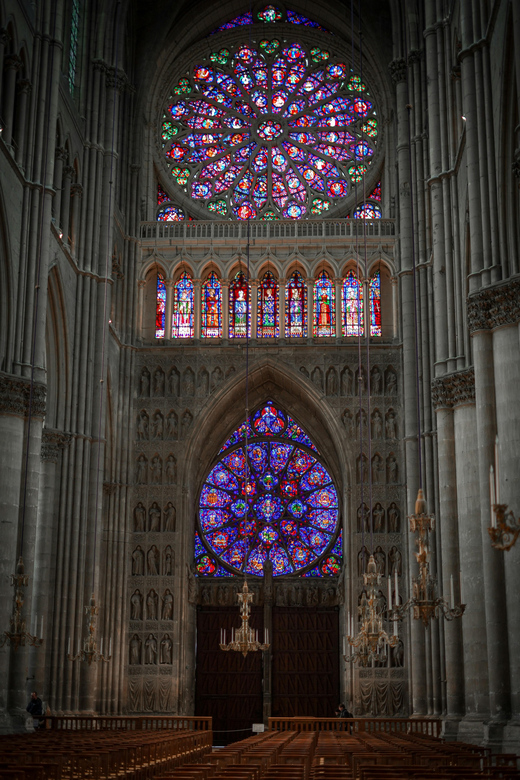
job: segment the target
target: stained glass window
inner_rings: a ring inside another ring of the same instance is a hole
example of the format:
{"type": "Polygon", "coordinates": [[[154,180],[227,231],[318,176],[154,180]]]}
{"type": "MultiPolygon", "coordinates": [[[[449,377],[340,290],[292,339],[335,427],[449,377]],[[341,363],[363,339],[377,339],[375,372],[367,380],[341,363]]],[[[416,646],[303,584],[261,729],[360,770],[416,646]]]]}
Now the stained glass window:
{"type": "Polygon", "coordinates": [[[317,567],[319,576],[339,574],[342,561],[338,495],[329,472],[321,462],[318,452],[299,425],[269,400],[228,439],[206,478],[199,497],[198,527],[195,539],[195,561],[198,575],[218,575],[220,569],[236,574],[243,573],[262,576],[265,560],[272,561],[274,576],[311,573],[317,567]],[[295,437],[288,432],[295,425],[300,433],[295,437]],[[244,439],[246,427],[248,432],[247,449],[244,439]]]}
{"type": "Polygon", "coordinates": [[[240,270],[236,275],[229,289],[229,338],[245,338],[251,336],[250,323],[250,287],[245,277],[244,273],[240,270]]]}
{"type": "Polygon", "coordinates": [[[376,204],[370,203],[366,203],[359,206],[354,210],[353,215],[354,218],[359,218],[366,219],[370,220],[381,219],[382,215],[381,208],[376,204]]]}
{"type": "Polygon", "coordinates": [[[156,292],[156,301],[155,334],[156,338],[164,338],[165,334],[165,320],[166,298],[166,288],[163,275],[158,273],[157,275],[156,292]]]}
{"type": "Polygon", "coordinates": [[[382,336],[381,321],[381,282],[380,273],[378,270],[372,277],[369,284],[370,306],[370,336],[382,336]]]}
{"type": "Polygon", "coordinates": [[[194,332],[194,288],[192,279],[185,271],[173,288],[172,323],[172,338],[193,338],[194,332]]]}
{"type": "Polygon", "coordinates": [[[182,221],[186,218],[183,210],[175,206],[170,205],[164,208],[158,213],[157,218],[158,221],[182,221]]]}
{"type": "Polygon", "coordinates": [[[213,271],[209,276],[206,282],[202,285],[201,298],[201,338],[222,338],[222,293],[220,281],[213,271]]]}
{"type": "Polygon", "coordinates": [[[279,317],[278,284],[272,273],[268,271],[264,276],[258,287],[257,326],[257,336],[276,338],[279,334],[279,317]]]}
{"type": "Polygon", "coordinates": [[[304,279],[298,271],[294,271],[286,284],[286,289],[285,333],[286,337],[307,337],[307,289],[304,279]]]}
{"type": "MultiPolygon", "coordinates": [[[[256,43],[238,44],[214,51],[191,67],[174,88],[161,125],[161,140],[179,200],[189,197],[214,218],[247,219],[295,219],[316,217],[339,206],[368,169],[377,145],[377,124],[374,107],[366,86],[345,64],[327,50],[277,38],[265,38],[256,43]],[[362,129],[370,127],[371,134],[362,129]]],[[[277,17],[278,8],[266,5],[258,14],[277,17]]],[[[308,24],[304,17],[287,12],[293,24],[308,24]]],[[[266,29],[274,28],[275,21],[265,21],[266,29]]]]}
{"type": "Polygon", "coordinates": [[[249,12],[240,15],[212,31],[212,34],[242,26],[253,24],[253,22],[259,22],[270,23],[286,21],[293,24],[308,26],[318,29],[324,32],[330,33],[331,32],[314,21],[298,13],[288,10],[285,15],[284,10],[272,5],[265,5],[253,18],[253,14],[249,12]]]}
{"type": "Polygon", "coordinates": [[[169,196],[161,186],[162,185],[158,184],[157,193],[157,204],[159,205],[170,200],[169,196]]]}
{"type": "Polygon", "coordinates": [[[362,336],[364,331],[363,306],[363,289],[362,285],[353,271],[349,271],[343,281],[342,288],[342,332],[343,336],[362,336]]]}
{"type": "Polygon", "coordinates": [[[326,271],[323,271],[316,280],[314,286],[314,323],[313,332],[314,336],[320,337],[335,336],[335,291],[333,283],[326,271]]]}
{"type": "Polygon", "coordinates": [[[73,96],[75,87],[77,63],[78,46],[80,11],[80,0],[72,0],[71,7],[71,27],[70,36],[69,57],[68,74],[69,92],[73,96]]]}

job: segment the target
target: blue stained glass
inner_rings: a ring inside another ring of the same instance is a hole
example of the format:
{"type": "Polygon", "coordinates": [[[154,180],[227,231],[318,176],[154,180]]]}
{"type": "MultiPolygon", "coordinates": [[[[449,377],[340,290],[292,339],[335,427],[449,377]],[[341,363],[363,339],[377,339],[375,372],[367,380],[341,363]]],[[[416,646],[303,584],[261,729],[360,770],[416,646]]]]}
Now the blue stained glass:
{"type": "Polygon", "coordinates": [[[289,541],[288,546],[288,550],[293,562],[297,568],[301,568],[307,565],[311,559],[311,553],[308,547],[305,546],[302,542],[298,541],[295,542],[289,541]]]}
{"type": "Polygon", "coordinates": [[[240,271],[235,277],[229,288],[229,338],[243,338],[250,336],[250,287],[245,278],[244,273],[240,271]]]}
{"type": "Polygon", "coordinates": [[[279,498],[269,495],[261,497],[255,504],[254,507],[257,517],[269,523],[280,518],[283,512],[283,503],[279,498]]]}
{"type": "Polygon", "coordinates": [[[381,313],[381,284],[380,273],[378,270],[372,277],[369,284],[370,306],[370,336],[382,336],[381,313]]]}
{"type": "Polygon", "coordinates": [[[338,556],[342,556],[343,549],[342,544],[342,532],[341,530],[334,545],[332,548],[331,553],[332,553],[338,556]]]}
{"type": "Polygon", "coordinates": [[[253,537],[257,529],[257,521],[253,518],[245,517],[240,524],[240,532],[241,536],[246,537],[253,537]]]}
{"type": "Polygon", "coordinates": [[[324,270],[319,276],[314,285],[314,324],[313,331],[315,336],[320,337],[326,337],[335,336],[335,291],[333,283],[327,273],[324,270]]]}
{"type": "Polygon", "coordinates": [[[241,518],[245,517],[248,511],[248,504],[244,499],[240,498],[232,504],[230,508],[233,513],[236,517],[241,518]]]}
{"type": "Polygon", "coordinates": [[[331,478],[327,471],[323,467],[320,463],[316,463],[314,467],[302,478],[301,485],[302,489],[306,491],[311,491],[318,487],[322,487],[331,482],[331,478]]]}
{"type": "Polygon", "coordinates": [[[343,282],[342,289],[342,331],[344,336],[362,336],[364,332],[363,313],[363,287],[354,272],[350,271],[347,274],[343,282]]]}
{"type": "Polygon", "coordinates": [[[327,557],[321,565],[321,569],[324,574],[330,575],[334,575],[339,574],[341,567],[341,561],[335,556],[332,555],[327,557]]]}
{"type": "Polygon", "coordinates": [[[201,338],[218,338],[222,337],[222,299],[221,284],[216,275],[213,271],[209,276],[206,282],[202,285],[201,298],[201,338]]]}
{"type": "Polygon", "coordinates": [[[330,541],[330,537],[329,535],[317,530],[309,528],[303,528],[301,531],[301,538],[316,554],[319,549],[319,554],[323,553],[330,541]]]}
{"type": "Polygon", "coordinates": [[[282,548],[278,548],[270,551],[270,555],[269,556],[273,566],[273,575],[278,576],[291,573],[294,569],[285,550],[282,548]]]}
{"type": "Polygon", "coordinates": [[[197,560],[196,567],[198,574],[206,575],[210,575],[214,574],[217,568],[216,562],[208,555],[204,554],[197,560]]]}
{"type": "Polygon", "coordinates": [[[229,490],[238,490],[239,486],[238,481],[234,475],[220,464],[214,467],[208,476],[206,481],[210,482],[217,487],[229,490]]]}
{"type": "Polygon", "coordinates": [[[228,527],[206,535],[206,539],[211,548],[217,555],[221,555],[237,538],[239,533],[237,528],[228,527]]]}
{"type": "Polygon", "coordinates": [[[285,466],[293,450],[291,445],[283,443],[277,443],[273,442],[270,446],[270,463],[271,467],[275,473],[279,473],[285,466]]]}
{"type": "Polygon", "coordinates": [[[156,338],[164,338],[165,328],[166,291],[166,288],[164,278],[162,274],[158,273],[157,275],[156,294],[156,317],[155,334],[156,338]]]}
{"type": "Polygon", "coordinates": [[[323,574],[321,570],[320,566],[317,566],[313,568],[304,573],[302,576],[311,578],[312,577],[323,577],[323,574]]]}
{"type": "Polygon", "coordinates": [[[296,537],[299,531],[299,527],[298,523],[294,520],[283,520],[280,524],[280,528],[284,536],[288,539],[296,537]]]}
{"type": "Polygon", "coordinates": [[[285,432],[285,436],[289,438],[293,439],[309,447],[317,452],[318,450],[307,435],[301,428],[292,418],[288,416],[287,421],[287,428],[285,432]]]}
{"type": "Polygon", "coordinates": [[[199,535],[196,532],[195,535],[194,539],[195,545],[195,555],[196,557],[200,555],[205,553],[206,551],[200,539],[199,535]]]}
{"type": "Polygon", "coordinates": [[[231,496],[227,493],[211,486],[205,486],[202,491],[200,501],[201,506],[213,508],[223,508],[228,507],[232,500],[231,496]]]}
{"type": "Polygon", "coordinates": [[[185,271],[181,276],[178,282],[174,285],[173,292],[172,317],[172,338],[193,338],[194,332],[194,288],[192,279],[185,271]]]}
{"type": "Polygon", "coordinates": [[[335,490],[331,485],[330,487],[326,487],[310,495],[307,500],[312,507],[325,509],[337,506],[337,495],[335,490]]]}
{"type": "Polygon", "coordinates": [[[285,424],[285,415],[277,410],[273,404],[268,404],[254,414],[253,421],[253,425],[254,429],[258,435],[264,435],[268,436],[275,435],[280,435],[284,428],[285,424]]]}
{"type": "Polygon", "coordinates": [[[298,484],[296,480],[284,480],[281,484],[281,489],[283,493],[286,497],[293,498],[298,495],[298,484]]]}
{"type": "Polygon", "coordinates": [[[331,533],[335,530],[338,517],[337,509],[331,509],[329,510],[313,510],[309,512],[309,522],[315,526],[331,533]]]}
{"type": "Polygon", "coordinates": [[[264,337],[277,338],[279,334],[278,295],[278,285],[272,273],[268,271],[264,276],[258,288],[257,325],[257,337],[264,337]]]}
{"type": "Polygon", "coordinates": [[[243,539],[237,541],[234,545],[223,553],[221,557],[223,561],[236,568],[241,569],[250,544],[247,541],[243,539]]]}
{"type": "Polygon", "coordinates": [[[268,446],[265,442],[252,445],[248,445],[248,455],[249,461],[256,472],[263,472],[268,462],[268,446]]]}
{"type": "Polygon", "coordinates": [[[260,532],[259,537],[261,541],[265,546],[265,547],[269,548],[277,541],[278,537],[278,533],[274,529],[270,527],[266,527],[260,532]]]}
{"type": "Polygon", "coordinates": [[[260,478],[260,482],[263,487],[268,491],[274,489],[278,484],[278,479],[274,475],[270,473],[266,473],[260,478]]]}
{"type": "Polygon", "coordinates": [[[300,519],[305,513],[307,508],[304,502],[300,501],[301,500],[297,500],[289,504],[287,508],[292,515],[298,519],[300,519]]]}
{"type": "Polygon", "coordinates": [[[199,514],[200,523],[202,531],[205,533],[209,531],[220,527],[228,522],[231,516],[228,512],[222,509],[217,508],[215,509],[200,509],[199,514]]]}
{"type": "Polygon", "coordinates": [[[291,460],[287,469],[287,473],[290,478],[298,478],[312,466],[316,461],[316,459],[307,453],[300,450],[297,450],[291,460]]]}
{"type": "Polygon", "coordinates": [[[260,545],[252,550],[246,565],[245,570],[248,573],[260,575],[263,570],[263,566],[268,554],[268,552],[263,545],[260,545]]]}
{"type": "Polygon", "coordinates": [[[286,285],[286,337],[306,337],[307,333],[306,302],[307,304],[307,291],[305,283],[302,276],[298,271],[294,271],[286,285]]]}

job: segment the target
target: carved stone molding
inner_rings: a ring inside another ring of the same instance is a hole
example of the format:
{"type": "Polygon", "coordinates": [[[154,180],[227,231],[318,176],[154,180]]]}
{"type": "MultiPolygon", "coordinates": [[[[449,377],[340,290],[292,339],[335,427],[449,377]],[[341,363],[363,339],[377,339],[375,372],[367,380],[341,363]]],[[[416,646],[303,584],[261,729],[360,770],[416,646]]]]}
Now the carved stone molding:
{"type": "MultiPolygon", "coordinates": [[[[296,579],[274,581],[274,603],[278,606],[297,607],[328,606],[339,606],[342,602],[342,588],[338,587],[338,578],[330,578],[322,579],[311,579],[306,580],[296,579]]],[[[197,578],[198,584],[197,603],[201,606],[238,606],[237,597],[241,584],[234,579],[233,581],[214,580],[202,578],[197,578]]],[[[254,604],[260,606],[264,604],[266,597],[269,602],[271,598],[271,593],[265,593],[266,581],[249,582],[249,590],[254,593],[254,604]]]]}
{"type": "Polygon", "coordinates": [[[470,404],[475,402],[475,378],[474,369],[470,368],[456,373],[450,374],[434,380],[431,386],[432,394],[432,398],[434,409],[445,408],[452,408],[464,404],[470,404]]]}
{"type": "Polygon", "coordinates": [[[515,277],[497,286],[481,290],[469,296],[467,309],[468,321],[468,326],[471,333],[480,330],[494,329],[501,326],[520,323],[520,277],[515,277]]]}
{"type": "MultiPolygon", "coordinates": [[[[0,374],[0,414],[12,414],[24,417],[28,416],[29,411],[30,391],[30,380],[6,374],[0,374]]],[[[33,387],[32,407],[31,412],[32,416],[40,418],[44,417],[46,408],[46,386],[34,382],[33,387]]]]}
{"type": "Polygon", "coordinates": [[[75,183],[71,185],[71,189],[70,191],[71,197],[82,197],[83,193],[83,187],[80,183],[75,183]]]}
{"type": "Polygon", "coordinates": [[[515,153],[513,162],[512,163],[512,168],[514,176],[520,181],[520,149],[517,149],[515,153]]]}
{"type": "Polygon", "coordinates": [[[407,64],[405,58],[399,58],[390,62],[388,68],[389,66],[390,75],[395,84],[405,81],[407,76],[407,64]]]}
{"type": "Polygon", "coordinates": [[[422,51],[420,50],[411,50],[408,55],[408,65],[411,65],[419,63],[421,59],[422,55],[422,51]]]}
{"type": "Polygon", "coordinates": [[[60,454],[60,450],[69,445],[72,439],[72,435],[70,434],[47,428],[43,428],[40,458],[43,461],[57,462],[60,454]]]}
{"type": "Polygon", "coordinates": [[[18,55],[14,54],[12,55],[8,55],[4,60],[4,69],[7,70],[12,69],[17,71],[23,68],[23,61],[18,55]]]}
{"type": "Polygon", "coordinates": [[[24,93],[28,94],[32,89],[32,83],[27,79],[22,79],[17,82],[17,83],[16,87],[19,93],[22,94],[24,93]]]}

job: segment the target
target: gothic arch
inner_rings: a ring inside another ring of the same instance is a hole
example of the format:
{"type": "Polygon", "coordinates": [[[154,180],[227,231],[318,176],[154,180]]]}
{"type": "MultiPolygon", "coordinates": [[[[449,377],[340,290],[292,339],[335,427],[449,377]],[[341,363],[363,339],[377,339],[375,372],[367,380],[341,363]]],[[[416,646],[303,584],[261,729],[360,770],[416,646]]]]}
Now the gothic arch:
{"type": "Polygon", "coordinates": [[[58,269],[54,267],[49,274],[48,289],[48,304],[46,326],[46,368],[47,390],[46,415],[46,426],[53,429],[64,430],[66,426],[66,408],[69,395],[69,374],[70,370],[67,331],[67,321],[65,303],[61,279],[58,269]]]}

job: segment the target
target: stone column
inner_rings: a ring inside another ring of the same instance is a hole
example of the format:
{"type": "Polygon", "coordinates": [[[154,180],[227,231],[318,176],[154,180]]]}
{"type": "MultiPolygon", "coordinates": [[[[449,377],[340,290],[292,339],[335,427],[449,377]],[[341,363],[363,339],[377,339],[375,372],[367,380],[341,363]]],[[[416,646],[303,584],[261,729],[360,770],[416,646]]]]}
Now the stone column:
{"type": "Polygon", "coordinates": [[[194,279],[194,339],[200,339],[201,327],[201,279],[194,279]]]}
{"type": "Polygon", "coordinates": [[[71,228],[70,233],[70,246],[72,255],[76,255],[76,247],[79,234],[79,221],[81,201],[83,193],[83,188],[81,184],[76,183],[71,185],[70,192],[72,203],[71,228]]]}
{"type": "Polygon", "coordinates": [[[141,340],[143,339],[143,335],[145,324],[144,301],[144,292],[146,285],[146,280],[138,280],[137,283],[138,293],[136,327],[137,325],[137,337],[141,340]]]}
{"type": "Polygon", "coordinates": [[[74,167],[68,165],[63,168],[62,198],[61,203],[60,225],[63,235],[63,239],[64,243],[69,244],[70,242],[69,232],[70,224],[71,187],[72,179],[75,173],[74,167]]]}
{"type": "MultiPolygon", "coordinates": [[[[10,39],[9,34],[5,28],[0,28],[0,68],[3,68],[3,64],[5,51],[6,46],[8,46],[10,39]]],[[[3,78],[0,78],[0,105],[2,105],[2,96],[3,78]]]]}
{"type": "Polygon", "coordinates": [[[165,328],[164,339],[167,341],[172,342],[173,308],[174,286],[174,281],[168,278],[165,282],[166,292],[165,315],[165,328]]]}
{"type": "Polygon", "coordinates": [[[285,311],[286,303],[285,299],[286,289],[286,278],[280,278],[279,281],[279,334],[280,338],[285,338],[285,311]]]}
{"type": "Polygon", "coordinates": [[[5,90],[3,102],[3,139],[6,145],[10,145],[12,141],[13,128],[14,124],[14,111],[16,92],[16,83],[17,73],[23,66],[22,60],[16,55],[8,55],[4,61],[4,70],[6,71],[5,84],[5,90]]]}
{"type": "Polygon", "coordinates": [[[342,280],[341,278],[334,278],[335,292],[336,314],[336,330],[335,332],[336,338],[340,338],[342,335],[342,302],[341,298],[342,280]]]}
{"type": "Polygon", "coordinates": [[[27,124],[27,104],[28,96],[32,88],[31,82],[27,79],[17,81],[18,101],[15,126],[16,132],[16,162],[23,165],[24,159],[25,139],[27,124]]]}
{"type": "Polygon", "coordinates": [[[55,154],[55,162],[53,186],[55,191],[52,206],[52,214],[57,223],[59,224],[61,211],[63,168],[64,163],[67,159],[67,151],[63,148],[57,148],[55,154]]]}

